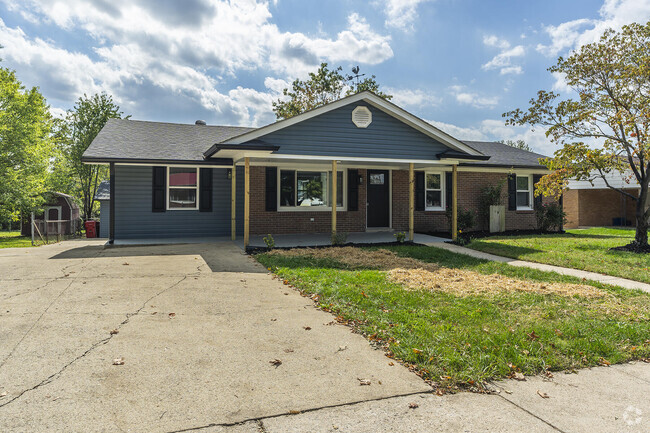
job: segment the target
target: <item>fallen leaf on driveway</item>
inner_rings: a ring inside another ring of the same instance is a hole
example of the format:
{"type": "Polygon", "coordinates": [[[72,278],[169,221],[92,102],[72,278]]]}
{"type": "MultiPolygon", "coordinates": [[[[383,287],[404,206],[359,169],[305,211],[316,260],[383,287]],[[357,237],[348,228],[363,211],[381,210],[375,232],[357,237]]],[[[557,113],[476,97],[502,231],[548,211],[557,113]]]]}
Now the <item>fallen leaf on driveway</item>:
{"type": "Polygon", "coordinates": [[[155,315],[158,313],[156,312],[152,312],[151,315],[155,315]]]}
{"type": "Polygon", "coordinates": [[[268,362],[272,365],[276,367],[276,368],[282,364],[282,361],[278,359],[274,359],[274,360],[268,362]]]}
{"type": "Polygon", "coordinates": [[[311,330],[311,327],[307,326],[302,327],[307,331],[311,330]]]}
{"type": "Polygon", "coordinates": [[[7,392],[6,391],[1,393],[0,394],[0,398],[2,398],[6,396],[7,396],[7,392]]]}
{"type": "Polygon", "coordinates": [[[289,410],[289,412],[288,413],[293,415],[298,414],[299,414],[302,412],[298,410],[289,410]]]}
{"type": "Polygon", "coordinates": [[[546,399],[550,398],[548,394],[540,391],[541,390],[537,390],[537,394],[541,397],[546,399]]]}
{"type": "Polygon", "coordinates": [[[285,353],[291,353],[295,351],[291,348],[287,348],[285,349],[284,350],[285,353]]]}
{"type": "Polygon", "coordinates": [[[123,265],[128,266],[129,264],[130,263],[124,262],[123,265]]]}
{"type": "Polygon", "coordinates": [[[438,388],[436,391],[436,395],[439,396],[443,396],[445,392],[444,391],[442,388],[438,388]]]}
{"type": "Polygon", "coordinates": [[[338,350],[336,351],[339,352],[344,351],[348,349],[348,346],[339,346],[338,350]]]}
{"type": "Polygon", "coordinates": [[[415,409],[419,407],[420,406],[416,403],[413,402],[409,403],[409,408],[411,409],[415,409]]]}
{"type": "Polygon", "coordinates": [[[119,333],[120,332],[116,329],[114,329],[110,331],[110,335],[114,335],[119,333]]]}
{"type": "Polygon", "coordinates": [[[176,313],[172,313],[174,312],[168,314],[169,318],[172,318],[176,316],[176,313]]]}
{"type": "Polygon", "coordinates": [[[394,363],[393,362],[389,362],[388,365],[390,366],[394,366],[394,363]]]}
{"type": "Polygon", "coordinates": [[[515,372],[513,376],[513,379],[520,381],[525,381],[526,379],[523,373],[517,372],[515,372]]]}
{"type": "Polygon", "coordinates": [[[124,358],[116,358],[114,359],[113,360],[113,365],[124,365],[125,361],[124,362],[124,358]]]}
{"type": "Polygon", "coordinates": [[[371,385],[371,382],[369,380],[357,378],[357,379],[362,387],[363,386],[371,385]]]}

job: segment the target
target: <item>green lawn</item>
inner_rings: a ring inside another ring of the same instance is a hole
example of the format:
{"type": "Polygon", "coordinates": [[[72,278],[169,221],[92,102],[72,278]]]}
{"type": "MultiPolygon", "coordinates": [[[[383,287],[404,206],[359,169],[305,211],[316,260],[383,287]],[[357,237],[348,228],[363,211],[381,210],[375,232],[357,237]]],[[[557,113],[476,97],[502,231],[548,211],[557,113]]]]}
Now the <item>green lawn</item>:
{"type": "MultiPolygon", "coordinates": [[[[650,296],[641,292],[592,284],[610,294],[603,298],[566,297],[525,292],[510,292],[462,297],[438,291],[409,290],[388,280],[386,272],[365,268],[355,268],[332,259],[317,259],[307,256],[294,257],[260,254],[256,258],[280,277],[306,294],[317,294],[320,308],[333,313],[400,361],[415,368],[424,378],[450,389],[480,387],[486,380],[511,376],[515,372],[530,374],[558,370],[567,370],[607,363],[617,363],[650,356],[650,296]]],[[[451,268],[463,268],[486,274],[495,273],[533,281],[579,283],[583,281],[571,277],[480,260],[431,247],[417,246],[397,246],[388,248],[400,256],[409,257],[451,268]]]]}
{"type": "Polygon", "coordinates": [[[29,237],[21,236],[19,231],[0,231],[0,248],[31,247],[31,238],[29,237]]]}
{"type": "Polygon", "coordinates": [[[610,248],[629,244],[634,238],[634,229],[595,228],[591,229],[568,230],[566,234],[533,235],[494,237],[473,240],[467,247],[489,253],[523,260],[567,267],[606,274],[619,277],[650,283],[650,254],[637,254],[629,252],[611,251],[610,248]]]}

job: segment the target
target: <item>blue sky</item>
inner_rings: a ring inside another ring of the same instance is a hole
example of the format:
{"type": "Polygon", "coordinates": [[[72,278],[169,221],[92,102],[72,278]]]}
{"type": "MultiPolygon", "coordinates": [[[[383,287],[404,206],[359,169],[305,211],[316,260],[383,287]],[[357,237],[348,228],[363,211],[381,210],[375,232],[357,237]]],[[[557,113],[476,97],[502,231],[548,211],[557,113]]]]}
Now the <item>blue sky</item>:
{"type": "Polygon", "coordinates": [[[555,0],[537,1],[505,0],[325,0],[235,0],[228,2],[213,0],[133,0],[125,3],[108,0],[0,0],[0,37],[2,65],[16,70],[25,86],[38,86],[57,115],[72,107],[78,96],[104,91],[111,94],[126,114],[131,114],[134,119],[191,123],[200,118],[211,124],[258,126],[275,121],[270,104],[295,77],[303,78],[323,61],[348,71],[357,64],[365,74],[374,74],[382,86],[395,97],[394,102],[460,139],[490,140],[524,139],[537,150],[548,155],[555,150],[540,130],[506,127],[500,114],[517,107],[524,108],[538,89],[553,89],[563,94],[569,92],[561,77],[554,77],[545,70],[560,56],[583,44],[595,41],[606,28],[650,20],[650,0],[555,0]]]}

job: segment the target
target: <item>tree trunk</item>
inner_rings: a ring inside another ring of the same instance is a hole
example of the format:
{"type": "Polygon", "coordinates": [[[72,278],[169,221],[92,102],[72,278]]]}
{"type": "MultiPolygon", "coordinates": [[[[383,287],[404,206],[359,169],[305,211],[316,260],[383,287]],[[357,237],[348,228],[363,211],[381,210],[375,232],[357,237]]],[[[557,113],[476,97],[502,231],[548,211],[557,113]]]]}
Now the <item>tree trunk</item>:
{"type": "Polygon", "coordinates": [[[642,183],[636,205],[636,225],[635,244],[645,247],[648,247],[648,230],[650,213],[648,203],[648,184],[642,183]]]}

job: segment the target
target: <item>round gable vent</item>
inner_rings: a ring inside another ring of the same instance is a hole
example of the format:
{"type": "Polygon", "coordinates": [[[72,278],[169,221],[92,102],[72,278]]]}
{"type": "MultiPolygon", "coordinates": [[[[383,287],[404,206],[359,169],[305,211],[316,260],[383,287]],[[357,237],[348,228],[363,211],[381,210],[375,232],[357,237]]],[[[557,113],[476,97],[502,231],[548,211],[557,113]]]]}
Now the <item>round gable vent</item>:
{"type": "Polygon", "coordinates": [[[363,106],[357,106],[352,112],[352,121],[357,127],[362,128],[366,128],[371,124],[372,120],[372,113],[367,107],[363,106]]]}

